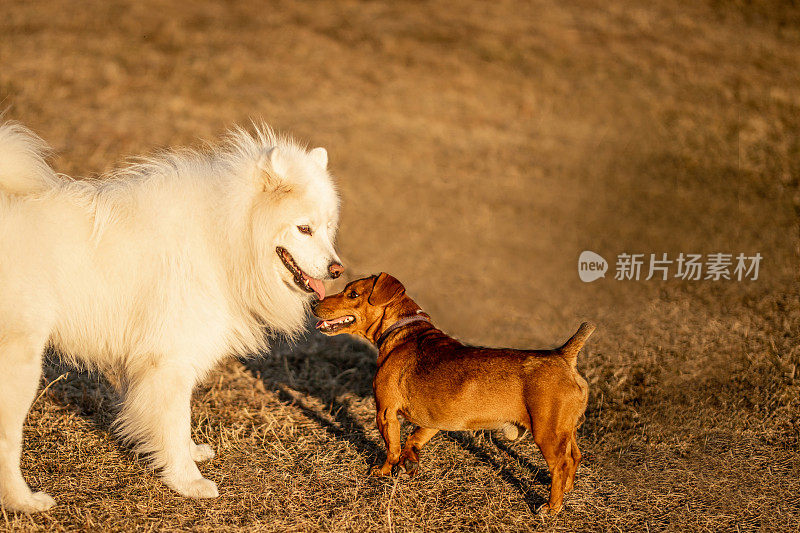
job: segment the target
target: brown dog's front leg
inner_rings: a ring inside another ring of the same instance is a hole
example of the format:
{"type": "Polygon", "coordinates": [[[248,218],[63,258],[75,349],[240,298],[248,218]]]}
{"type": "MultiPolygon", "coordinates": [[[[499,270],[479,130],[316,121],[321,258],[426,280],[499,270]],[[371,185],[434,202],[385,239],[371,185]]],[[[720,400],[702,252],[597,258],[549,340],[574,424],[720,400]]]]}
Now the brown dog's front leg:
{"type": "Polygon", "coordinates": [[[419,427],[415,431],[407,440],[399,461],[399,465],[404,468],[411,477],[417,473],[419,466],[419,453],[423,446],[439,431],[439,429],[419,427]]]}
{"type": "Polygon", "coordinates": [[[378,428],[384,440],[387,450],[387,458],[382,466],[373,468],[372,475],[382,476],[391,475],[392,467],[398,463],[400,456],[400,424],[397,415],[397,411],[384,408],[379,405],[376,417],[378,428]]]}

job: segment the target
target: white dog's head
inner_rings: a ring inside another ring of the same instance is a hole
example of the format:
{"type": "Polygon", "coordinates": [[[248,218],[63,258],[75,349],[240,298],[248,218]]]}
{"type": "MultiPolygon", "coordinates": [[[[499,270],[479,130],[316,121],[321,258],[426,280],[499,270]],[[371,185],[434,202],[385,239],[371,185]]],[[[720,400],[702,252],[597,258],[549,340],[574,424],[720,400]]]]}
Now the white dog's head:
{"type": "Polygon", "coordinates": [[[292,290],[309,296],[315,294],[321,300],[326,295],[322,281],[338,277],[344,269],[333,245],[337,229],[339,214],[339,201],[327,168],[328,158],[325,148],[317,148],[307,151],[291,142],[286,142],[267,149],[260,156],[257,166],[257,180],[261,190],[258,195],[254,231],[257,241],[272,248],[263,250],[263,254],[271,254],[271,262],[277,276],[292,290]]]}

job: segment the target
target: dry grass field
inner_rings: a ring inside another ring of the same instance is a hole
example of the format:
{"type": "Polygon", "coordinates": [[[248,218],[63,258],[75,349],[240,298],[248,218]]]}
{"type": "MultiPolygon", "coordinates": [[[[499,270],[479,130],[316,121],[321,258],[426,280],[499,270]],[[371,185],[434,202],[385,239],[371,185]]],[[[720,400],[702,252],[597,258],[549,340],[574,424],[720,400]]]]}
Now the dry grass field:
{"type": "Polygon", "coordinates": [[[493,433],[442,433],[424,450],[421,475],[380,481],[365,474],[385,453],[374,424],[370,382],[376,365],[374,348],[347,337],[326,338],[313,332],[292,346],[278,339],[271,353],[225,363],[196,393],[193,404],[195,439],[214,445],[218,456],[200,469],[220,486],[221,498],[204,502],[179,498],[110,433],[117,397],[103,377],[61,366],[53,354],[25,429],[24,474],[32,486],[55,497],[59,505],[41,516],[0,512],[0,530],[485,531],[797,531],[800,527],[800,308],[798,293],[800,183],[800,6],[779,0],[635,1],[306,2],[5,0],[0,6],[0,105],[54,145],[56,170],[81,177],[103,172],[131,155],[218,138],[227,127],[262,118],[280,130],[328,150],[344,203],[339,245],[350,279],[383,270],[396,275],[441,328],[472,344],[551,348],[566,339],[585,318],[600,325],[578,362],[592,389],[579,441],[586,457],[562,515],[540,519],[533,511],[545,501],[550,476],[531,438],[512,443],[493,433]],[[742,253],[763,255],[758,281],[615,281],[614,260],[619,253],[742,253]],[[576,274],[580,251],[594,250],[612,263],[605,279],[583,284],[576,274]]]}

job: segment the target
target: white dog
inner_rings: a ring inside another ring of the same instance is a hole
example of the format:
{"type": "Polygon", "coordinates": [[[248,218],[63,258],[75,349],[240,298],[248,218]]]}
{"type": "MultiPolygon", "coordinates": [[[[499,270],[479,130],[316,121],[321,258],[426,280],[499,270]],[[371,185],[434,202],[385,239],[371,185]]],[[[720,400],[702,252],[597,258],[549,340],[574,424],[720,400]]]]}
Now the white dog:
{"type": "Polygon", "coordinates": [[[338,220],[338,199],[327,169],[327,152],[322,147],[308,151],[262,126],[252,135],[238,129],[229,134],[226,144],[207,153],[180,151],[149,158],[97,180],[77,181],[55,174],[45,161],[46,144],[24,127],[10,122],[0,126],[0,421],[0,500],[7,509],[31,512],[49,509],[56,502],[44,492],[32,493],[21,475],[20,463],[23,422],[39,384],[43,351],[49,345],[69,361],[117,377],[123,401],[116,427],[124,438],[150,457],[167,485],[183,495],[197,498],[218,496],[216,484],[202,476],[195,463],[213,457],[212,448],[192,442],[190,426],[190,398],[194,385],[222,359],[231,354],[254,354],[264,349],[269,333],[296,334],[302,329],[312,296],[325,297],[322,280],[336,277],[344,270],[333,246],[338,220]]]}

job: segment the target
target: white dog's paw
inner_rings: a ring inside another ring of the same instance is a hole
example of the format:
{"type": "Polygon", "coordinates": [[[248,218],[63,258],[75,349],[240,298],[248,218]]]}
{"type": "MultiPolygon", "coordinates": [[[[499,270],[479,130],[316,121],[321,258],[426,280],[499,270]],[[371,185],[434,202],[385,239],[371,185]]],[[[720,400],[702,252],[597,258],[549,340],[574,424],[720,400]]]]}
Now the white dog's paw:
{"type": "Polygon", "coordinates": [[[179,493],[184,496],[192,498],[214,498],[219,496],[219,493],[216,484],[212,481],[205,478],[199,478],[194,480],[178,483],[167,482],[167,484],[179,493]]]}
{"type": "Polygon", "coordinates": [[[38,492],[34,493],[30,492],[21,498],[13,498],[6,496],[3,500],[3,505],[7,510],[29,513],[34,513],[48,510],[56,504],[55,500],[47,494],[43,492],[38,492]]]}
{"type": "Polygon", "coordinates": [[[194,498],[214,498],[219,496],[219,493],[216,484],[211,480],[204,478],[200,478],[188,483],[187,492],[183,495],[194,498]]]}
{"type": "Polygon", "coordinates": [[[192,445],[191,450],[192,459],[196,462],[202,462],[207,461],[215,457],[215,451],[210,445],[204,444],[198,445],[192,445]]]}

